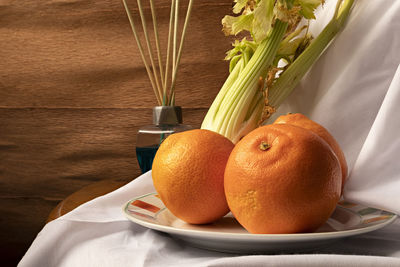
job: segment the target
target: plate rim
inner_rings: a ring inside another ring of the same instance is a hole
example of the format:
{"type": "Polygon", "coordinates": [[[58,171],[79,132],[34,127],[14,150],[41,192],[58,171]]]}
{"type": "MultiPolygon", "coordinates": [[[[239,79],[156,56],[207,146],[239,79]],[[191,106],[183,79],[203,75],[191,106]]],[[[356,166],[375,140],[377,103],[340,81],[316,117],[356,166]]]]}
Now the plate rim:
{"type": "MultiPolygon", "coordinates": [[[[209,231],[205,230],[187,229],[178,228],[171,226],[156,224],[133,216],[127,211],[129,206],[133,201],[151,195],[156,195],[156,192],[150,192],[133,198],[126,202],[122,207],[122,211],[127,219],[146,228],[177,235],[182,236],[200,237],[206,239],[214,239],[219,238],[233,240],[264,241],[294,241],[319,240],[329,238],[343,238],[366,233],[374,231],[384,227],[394,222],[399,217],[395,213],[376,208],[373,208],[379,211],[384,211],[390,213],[391,218],[375,224],[361,228],[330,232],[306,233],[284,234],[262,234],[240,233],[233,233],[209,231]]],[[[168,210],[164,204],[164,208],[160,210],[158,214],[168,210]]],[[[362,204],[354,203],[363,206],[362,204]]],[[[341,207],[339,207],[345,209],[347,208],[341,207]]],[[[365,206],[367,208],[371,208],[366,206],[365,206]]]]}

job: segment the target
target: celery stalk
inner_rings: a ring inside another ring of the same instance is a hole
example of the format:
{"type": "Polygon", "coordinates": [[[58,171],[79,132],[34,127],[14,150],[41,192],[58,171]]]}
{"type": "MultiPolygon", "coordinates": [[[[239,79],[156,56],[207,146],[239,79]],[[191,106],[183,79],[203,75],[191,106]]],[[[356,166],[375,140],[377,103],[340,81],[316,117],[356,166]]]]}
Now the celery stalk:
{"type": "Polygon", "coordinates": [[[254,98],[258,98],[262,101],[262,92],[259,86],[259,78],[266,76],[269,67],[274,59],[280,43],[287,29],[288,23],[276,19],[276,23],[269,37],[260,43],[255,52],[244,68],[239,74],[235,67],[233,71],[229,76],[210,108],[202,124],[201,128],[215,131],[225,136],[236,143],[245,133],[249,127],[249,122],[245,120],[251,118],[254,123],[250,126],[253,130],[261,117],[260,108],[255,108],[251,105],[254,98]],[[248,111],[253,109],[256,113],[249,116],[248,111]]]}
{"type": "Polygon", "coordinates": [[[201,128],[211,130],[223,135],[235,143],[246,134],[260,125],[266,110],[275,110],[290,93],[313,64],[319,57],[344,24],[349,14],[354,0],[338,0],[334,17],[317,38],[310,43],[311,39],[306,30],[305,36],[300,36],[307,26],[297,27],[302,18],[309,19],[315,18],[314,11],[325,0],[257,0],[239,1],[235,0],[234,13],[243,13],[236,17],[227,16],[223,19],[224,33],[235,35],[242,31],[249,31],[254,41],[248,41],[244,39],[240,42],[236,41],[232,50],[228,52],[227,59],[231,59],[230,74],[207,113],[203,122],[201,128]],[[276,78],[277,65],[280,60],[285,60],[287,64],[280,76],[276,78]],[[268,80],[265,81],[268,74],[268,80]]]}
{"type": "Polygon", "coordinates": [[[320,56],[345,23],[349,15],[351,7],[354,1],[355,0],[345,0],[341,5],[337,4],[336,11],[332,19],[318,36],[290,66],[283,72],[269,90],[268,98],[271,107],[278,108],[298,84],[311,67],[320,56]]]}

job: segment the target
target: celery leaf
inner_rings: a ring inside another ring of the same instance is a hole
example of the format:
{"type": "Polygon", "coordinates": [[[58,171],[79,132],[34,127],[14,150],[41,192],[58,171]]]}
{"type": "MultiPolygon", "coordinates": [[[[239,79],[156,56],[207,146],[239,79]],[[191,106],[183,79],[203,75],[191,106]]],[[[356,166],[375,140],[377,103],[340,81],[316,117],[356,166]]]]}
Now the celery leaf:
{"type": "Polygon", "coordinates": [[[236,3],[233,8],[233,12],[236,14],[239,14],[245,7],[248,1],[249,0],[235,0],[234,2],[236,3]]]}
{"type": "Polygon", "coordinates": [[[260,42],[266,38],[272,26],[273,19],[274,13],[274,8],[275,0],[260,0],[257,6],[254,11],[254,19],[252,27],[252,33],[253,37],[256,42],[260,42]]]}
{"type": "Polygon", "coordinates": [[[324,3],[324,0],[296,0],[296,4],[300,5],[301,7],[300,14],[305,17],[303,18],[310,19],[315,19],[314,11],[319,5],[324,3]]]}
{"type": "Polygon", "coordinates": [[[223,28],[223,32],[227,35],[235,35],[244,30],[251,31],[252,24],[254,17],[254,13],[249,13],[251,14],[241,15],[236,17],[227,15],[222,19],[223,28]]]}

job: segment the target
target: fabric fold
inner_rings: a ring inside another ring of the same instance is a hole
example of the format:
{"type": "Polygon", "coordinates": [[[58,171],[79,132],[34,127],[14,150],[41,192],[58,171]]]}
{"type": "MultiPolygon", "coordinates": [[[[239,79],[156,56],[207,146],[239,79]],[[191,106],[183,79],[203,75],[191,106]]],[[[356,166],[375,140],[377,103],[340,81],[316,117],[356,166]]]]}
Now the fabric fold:
{"type": "Polygon", "coordinates": [[[356,161],[345,189],[345,198],[352,201],[392,211],[400,215],[400,166],[399,162],[400,154],[400,104],[400,64],[382,103],[378,113],[356,161]]]}

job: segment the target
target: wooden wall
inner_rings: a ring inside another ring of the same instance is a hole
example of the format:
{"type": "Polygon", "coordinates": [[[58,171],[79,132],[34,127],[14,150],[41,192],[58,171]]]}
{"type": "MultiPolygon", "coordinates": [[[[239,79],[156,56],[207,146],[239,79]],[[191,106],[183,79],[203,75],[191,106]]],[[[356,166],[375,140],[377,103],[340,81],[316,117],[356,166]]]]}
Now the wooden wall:
{"type": "MultiPolygon", "coordinates": [[[[136,47],[123,6],[121,1],[99,0],[30,0],[22,1],[0,0],[0,219],[0,251],[4,262],[11,266],[16,264],[44,225],[48,214],[66,196],[88,184],[105,179],[132,180],[140,174],[134,151],[137,127],[151,122],[151,109],[156,102],[136,47]]],[[[227,75],[227,63],[222,60],[231,43],[221,32],[220,19],[231,10],[232,0],[195,0],[192,20],[189,27],[177,83],[176,104],[184,107],[184,122],[199,128],[203,117],[227,75]]],[[[157,8],[162,41],[165,46],[169,12],[169,0],[155,0],[157,8]]],[[[149,15],[148,1],[144,1],[145,14],[149,15]]],[[[135,1],[131,0],[132,12],[137,13],[135,1]]],[[[181,14],[185,12],[187,1],[183,0],[181,14]]]]}

